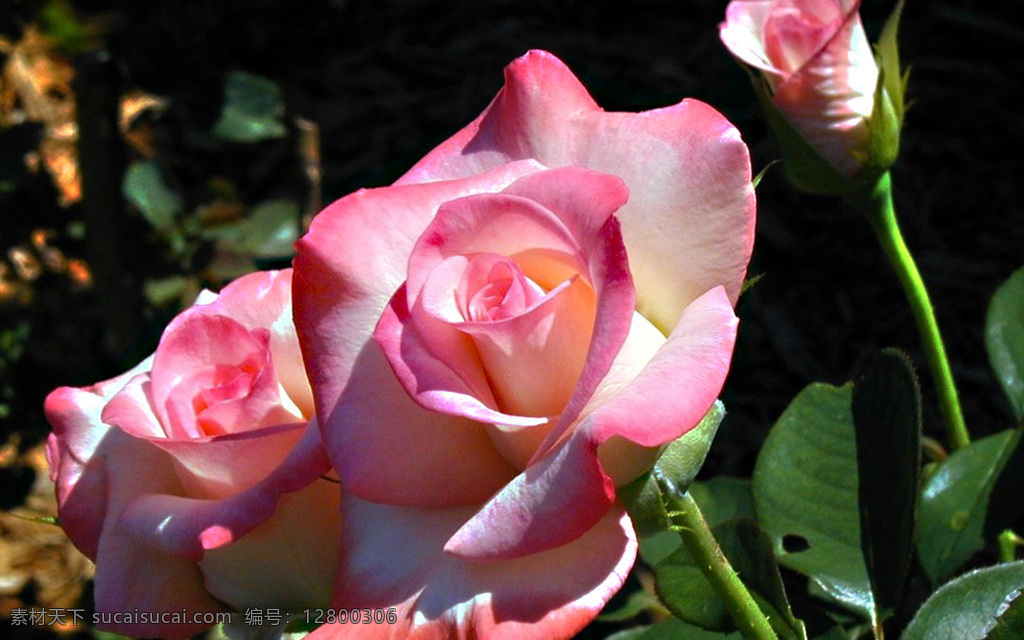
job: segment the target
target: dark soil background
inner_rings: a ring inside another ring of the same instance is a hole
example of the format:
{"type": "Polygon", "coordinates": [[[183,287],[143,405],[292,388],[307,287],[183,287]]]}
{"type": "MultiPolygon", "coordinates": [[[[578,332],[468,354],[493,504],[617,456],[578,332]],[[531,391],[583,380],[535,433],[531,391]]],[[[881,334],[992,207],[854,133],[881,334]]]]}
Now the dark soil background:
{"type": "MultiPolygon", "coordinates": [[[[663,106],[691,96],[711,103],[738,126],[751,149],[755,174],[776,157],[745,74],[719,43],[716,26],[724,17],[725,0],[530,3],[508,0],[476,2],[328,0],[223,2],[76,0],[70,4],[79,20],[97,26],[89,45],[70,57],[80,74],[75,88],[81,102],[92,78],[100,93],[138,90],[164,97],[169,105],[150,122],[157,157],[191,205],[203,203],[210,176],[226,176],[248,204],[281,194],[305,203],[312,193],[297,148],[296,117],[319,126],[322,202],[329,202],[358,188],[385,185],[480,112],[503,83],[502,68],[530,48],[547,49],[566,61],[605,109],[633,111],[663,106]],[[284,140],[250,145],[226,144],[208,135],[221,109],[225,75],[235,69],[263,75],[283,89],[290,135],[284,140]],[[111,62],[97,62],[97,50],[108,51],[111,62]]],[[[1019,100],[1024,33],[1018,3],[1009,1],[909,0],[899,36],[902,61],[912,69],[908,97],[912,101],[894,174],[896,203],[903,229],[935,304],[973,437],[1013,426],[1011,410],[988,366],[982,327],[993,290],[1024,263],[1024,219],[1020,183],[1024,125],[1019,100]]],[[[759,185],[758,237],[750,273],[765,276],[740,300],[741,337],[723,398],[729,411],[702,475],[750,475],[760,442],[792,397],[811,381],[846,382],[879,347],[899,347],[917,363],[923,393],[925,434],[945,440],[912,316],[867,224],[836,200],[795,193],[776,168],[759,185]]],[[[88,202],[62,207],[42,173],[0,192],[0,249],[5,252],[39,226],[56,230],[54,243],[70,255],[91,256],[119,267],[114,279],[97,263],[92,287],[72,287],[63,279],[46,274],[34,282],[31,302],[0,305],[0,330],[29,326],[19,357],[8,353],[0,377],[8,410],[0,428],[0,441],[12,442],[20,453],[32,449],[49,431],[40,411],[45,394],[57,385],[84,385],[119,373],[150,352],[174,307],[146,303],[140,293],[145,280],[184,269],[164,259],[150,229],[130,210],[104,230],[118,241],[104,253],[66,231],[72,222],[88,219],[88,202]]],[[[0,6],[0,33],[12,40],[38,17],[42,1],[9,0],[0,6]]],[[[3,467],[3,509],[21,504],[36,472],[17,465],[3,467]]],[[[891,0],[865,0],[861,15],[873,41],[894,4],[891,0]]],[[[199,271],[209,256],[200,250],[185,267],[199,271]]],[[[0,146],[0,165],[21,155],[0,146]]],[[[121,177],[115,173],[111,184],[116,198],[121,177]]]]}

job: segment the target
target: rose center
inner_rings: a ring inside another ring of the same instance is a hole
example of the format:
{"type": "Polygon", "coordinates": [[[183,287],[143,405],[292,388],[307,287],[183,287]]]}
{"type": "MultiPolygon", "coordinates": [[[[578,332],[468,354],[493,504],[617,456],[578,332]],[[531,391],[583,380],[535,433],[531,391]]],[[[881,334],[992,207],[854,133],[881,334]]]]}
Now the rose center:
{"type": "Polygon", "coordinates": [[[521,314],[542,299],[546,293],[538,285],[524,275],[518,265],[506,258],[489,254],[481,254],[471,259],[465,271],[459,288],[460,310],[464,318],[470,322],[492,322],[511,318],[521,314]]]}
{"type": "Polygon", "coordinates": [[[244,432],[272,425],[292,423],[300,419],[301,414],[280,384],[275,374],[269,343],[271,334],[265,329],[250,330],[229,318],[213,315],[196,315],[168,333],[155,354],[151,378],[153,402],[165,409],[164,431],[170,439],[190,439],[244,432]]]}
{"type": "Polygon", "coordinates": [[[203,412],[208,408],[226,402],[244,397],[250,393],[253,385],[253,381],[259,370],[259,364],[249,359],[237,366],[218,364],[202,374],[208,384],[199,383],[199,387],[192,399],[192,407],[197,418],[201,418],[203,412]]]}

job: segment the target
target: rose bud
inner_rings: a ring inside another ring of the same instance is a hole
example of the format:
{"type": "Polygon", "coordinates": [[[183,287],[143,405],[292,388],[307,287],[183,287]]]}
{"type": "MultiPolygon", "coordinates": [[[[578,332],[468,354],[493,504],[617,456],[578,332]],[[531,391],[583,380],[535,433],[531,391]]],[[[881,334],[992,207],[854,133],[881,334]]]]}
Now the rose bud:
{"type": "Polygon", "coordinates": [[[817,194],[840,194],[863,182],[872,183],[895,162],[904,110],[903,93],[906,78],[900,76],[896,45],[896,33],[901,3],[886,26],[877,49],[879,58],[874,58],[858,13],[860,0],[734,0],[727,6],[726,19],[720,26],[720,37],[735,58],[761,72],[752,78],[768,120],[780,146],[788,176],[798,188],[817,194]]]}

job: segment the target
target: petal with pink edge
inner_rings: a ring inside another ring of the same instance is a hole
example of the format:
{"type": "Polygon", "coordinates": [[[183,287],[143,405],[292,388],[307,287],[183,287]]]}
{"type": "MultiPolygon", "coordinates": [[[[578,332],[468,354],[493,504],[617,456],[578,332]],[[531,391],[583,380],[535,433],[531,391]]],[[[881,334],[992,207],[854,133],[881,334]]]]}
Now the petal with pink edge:
{"type": "Polygon", "coordinates": [[[569,542],[599,519],[614,499],[614,483],[599,461],[600,447],[608,447],[619,456],[636,455],[635,460],[616,460],[613,466],[623,482],[647,469],[653,461],[649,448],[667,444],[697,426],[721,390],[729,367],[738,322],[723,288],[719,287],[699,298],[686,310],[677,327],[636,378],[601,406],[591,410],[570,434],[490,500],[446,545],[446,550],[458,556],[481,561],[522,557],[569,542]],[[622,447],[618,441],[623,439],[638,446],[622,447]],[[680,390],[666,394],[666,389],[680,390]]]}
{"type": "Polygon", "coordinates": [[[698,425],[721,391],[728,373],[736,337],[738,322],[723,288],[719,287],[701,296],[687,308],[676,328],[635,379],[618,393],[587,416],[578,427],[599,443],[598,456],[606,473],[613,476],[617,487],[634,479],[649,468],[653,462],[650,452],[642,449],[660,447],[680,437],[698,425]]]}
{"type": "MultiPolygon", "coordinates": [[[[206,612],[222,611],[223,607],[203,589],[203,577],[195,563],[186,559],[158,553],[147,543],[133,536],[122,524],[121,516],[133,501],[153,493],[180,494],[182,490],[170,460],[165,454],[145,441],[127,435],[117,428],[110,428],[95,451],[90,472],[104,474],[106,481],[106,510],[101,514],[93,513],[92,518],[103,523],[96,554],[95,598],[96,610],[100,615],[139,611],[155,612],[179,612],[183,609],[206,612]]],[[[143,624],[132,621],[103,625],[101,616],[100,628],[138,637],[187,637],[210,625],[143,624]]],[[[72,488],[67,500],[74,501],[76,492],[91,489],[80,482],[72,488]]],[[[74,539],[74,530],[69,528],[67,533],[74,539]]]]}
{"type": "MultiPolygon", "coordinates": [[[[405,278],[405,267],[413,246],[442,203],[474,193],[499,191],[516,179],[545,168],[529,160],[504,166],[481,175],[440,183],[360,191],[334,203],[314,219],[309,232],[298,243],[293,287],[296,327],[301,338],[309,378],[317,390],[316,404],[329,454],[341,474],[365,489],[373,480],[356,481],[350,460],[365,460],[371,476],[394,460],[379,432],[380,420],[401,416],[411,403],[370,338],[384,309],[405,278]],[[380,442],[355,456],[345,447],[352,441],[380,442]],[[360,397],[371,406],[357,409],[343,406],[347,400],[360,397]],[[369,384],[348,385],[350,378],[372,380],[369,384]],[[359,428],[371,433],[352,434],[359,428]],[[364,422],[348,422],[356,417],[364,422]]],[[[438,439],[439,446],[424,457],[431,460],[441,454],[443,446],[480,452],[477,436],[461,425],[438,439]]],[[[468,487],[479,481],[479,473],[472,469],[460,479],[460,468],[451,467],[446,471],[454,487],[468,487]]],[[[428,428],[419,434],[433,440],[428,428]]]]}
{"type": "Polygon", "coordinates": [[[279,271],[263,271],[246,275],[226,285],[216,297],[205,303],[201,301],[172,320],[164,333],[169,332],[191,315],[196,314],[222,315],[230,317],[249,329],[267,328],[271,332],[270,345],[276,376],[291,399],[307,419],[313,415],[312,394],[302,362],[302,357],[292,315],[291,297],[292,285],[292,268],[279,271]]]}
{"type": "Polygon", "coordinates": [[[225,315],[192,314],[163,335],[154,358],[149,391],[152,408],[170,439],[186,439],[237,432],[275,424],[299,421],[301,417],[283,395],[274,371],[272,355],[269,348],[270,332],[263,328],[251,330],[225,315]]]}
{"type": "Polygon", "coordinates": [[[236,541],[271,516],[281,495],[301,490],[328,472],[330,468],[320,437],[320,430],[314,420],[301,431],[300,437],[280,466],[263,469],[265,476],[259,483],[239,493],[220,500],[185,498],[180,490],[160,493],[151,491],[137,495],[119,517],[118,526],[146,546],[192,561],[199,561],[207,550],[220,547],[236,541]]]}
{"type": "Polygon", "coordinates": [[[453,328],[423,315],[421,323],[414,322],[407,306],[406,288],[403,284],[383,313],[374,334],[374,340],[385,356],[397,380],[412,399],[426,410],[486,423],[525,427],[540,425],[549,422],[545,416],[523,416],[506,413],[499,409],[486,380],[482,366],[470,338],[453,328]],[[427,340],[421,333],[424,328],[434,329],[427,340]],[[446,350],[446,358],[439,358],[437,354],[446,350]]]}
{"type": "Polygon", "coordinates": [[[266,609],[274,608],[296,613],[308,608],[322,607],[330,601],[337,575],[341,533],[340,488],[337,483],[321,477],[302,490],[281,495],[271,517],[231,544],[207,550],[199,564],[206,578],[206,589],[239,612],[251,607],[266,609]]]}
{"type": "Polygon", "coordinates": [[[835,32],[815,55],[778,87],[772,101],[824,157],[846,175],[854,175],[860,167],[862,159],[858,157],[867,143],[869,132],[867,120],[873,110],[875,93],[879,71],[856,9],[860,1],[854,1],[849,13],[838,18],[835,32]]]}
{"type": "Polygon", "coordinates": [[[422,408],[406,393],[377,344],[369,341],[356,360],[352,375],[331,418],[334,424],[323,429],[329,453],[336,453],[332,461],[347,491],[364,499],[394,505],[432,507],[479,504],[515,476],[516,471],[499,453],[479,422],[422,408]]]}
{"type": "Polygon", "coordinates": [[[323,625],[310,638],[413,638],[417,639],[472,638],[556,640],[573,636],[591,621],[622,584],[635,559],[636,543],[631,523],[620,506],[615,506],[590,530],[570,544],[526,558],[502,562],[480,563],[466,562],[442,552],[444,542],[473,511],[469,508],[424,511],[377,505],[346,497],[343,501],[344,535],[342,568],[333,605],[348,608],[397,608],[398,621],[392,625],[323,625]]]}
{"type": "Polygon", "coordinates": [[[58,502],[61,510],[61,524],[77,547],[91,559],[95,559],[100,535],[102,518],[96,516],[106,513],[108,492],[106,487],[107,479],[102,467],[102,459],[93,460],[110,427],[102,423],[100,416],[107,401],[123,388],[129,380],[150,368],[152,360],[151,356],[129,371],[111,379],[86,388],[61,387],[50,393],[45,400],[44,413],[53,430],[47,440],[46,452],[51,479],[55,482],[58,502]]]}
{"type": "Polygon", "coordinates": [[[737,2],[730,2],[726,9],[726,20],[719,25],[720,39],[733,55],[750,66],[772,74],[778,81],[784,77],[784,72],[773,64],[767,53],[762,35],[764,25],[777,0],[744,0],[737,2]]]}
{"type": "Polygon", "coordinates": [[[514,160],[533,158],[549,167],[579,166],[620,177],[629,189],[630,201],[618,212],[637,292],[638,310],[667,334],[688,304],[713,286],[724,285],[733,304],[737,300],[752,250],[755,207],[748,150],[736,130],[723,116],[704,103],[689,99],[671,107],[636,114],[603,112],[567,67],[552,54],[534,50],[510,64],[505,70],[505,85],[482,115],[426,156],[395,184],[407,184],[469,176],[514,160]]]}
{"type": "Polygon", "coordinates": [[[615,489],[610,479],[603,473],[596,455],[597,444],[589,439],[587,433],[577,430],[561,445],[528,467],[507,485],[457,531],[445,545],[445,551],[459,558],[477,561],[506,560],[525,557],[569,543],[582,535],[604,517],[615,500],[615,489]]]}

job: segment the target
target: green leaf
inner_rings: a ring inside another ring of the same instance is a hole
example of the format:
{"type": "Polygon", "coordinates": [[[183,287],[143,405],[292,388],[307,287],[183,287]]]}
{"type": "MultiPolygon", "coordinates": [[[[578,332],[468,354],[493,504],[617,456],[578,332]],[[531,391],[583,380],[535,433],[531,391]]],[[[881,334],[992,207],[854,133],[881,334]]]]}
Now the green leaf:
{"type": "Polygon", "coordinates": [[[680,619],[703,628],[714,629],[724,629],[730,627],[731,619],[727,609],[708,580],[684,547],[680,546],[676,551],[655,566],[656,588],[659,598],[672,613],[680,619]]]}
{"type": "Polygon", "coordinates": [[[239,234],[235,240],[235,247],[248,255],[259,258],[290,256],[294,254],[294,244],[298,238],[300,229],[300,206],[294,202],[280,199],[262,203],[251,210],[243,223],[239,225],[239,234]]]}
{"type": "Polygon", "coordinates": [[[844,628],[838,626],[833,628],[824,634],[815,637],[813,640],[850,640],[850,636],[844,628]]]}
{"type": "Polygon", "coordinates": [[[984,640],[1019,640],[1024,637],[1024,598],[1019,592],[1015,596],[1011,595],[1004,603],[1002,610],[998,613],[998,617],[992,630],[986,635],[984,640]]]}
{"type": "Polygon", "coordinates": [[[122,183],[122,193],[139,211],[152,227],[164,234],[171,232],[175,225],[178,214],[184,209],[181,197],[165,183],[162,173],[154,161],[146,160],[132,163],[126,173],[122,183]]]}
{"type": "Polygon", "coordinates": [[[853,390],[852,409],[856,432],[861,542],[877,610],[893,609],[900,604],[913,554],[913,539],[921,462],[921,427],[920,396],[917,381],[908,358],[896,350],[885,350],[873,360],[853,390]]]}
{"type": "MultiPolygon", "coordinates": [[[[806,639],[806,633],[801,622],[794,617],[788,603],[770,540],[751,519],[729,520],[713,528],[712,532],[726,558],[743,581],[777,633],[784,638],[806,639]]],[[[663,603],[679,618],[705,628],[724,629],[731,626],[730,615],[712,586],[686,549],[681,547],[657,565],[655,569],[657,591],[663,603]]]]}
{"type": "Polygon", "coordinates": [[[806,640],[807,636],[803,623],[793,615],[785,591],[777,562],[773,553],[771,541],[752,519],[740,519],[719,525],[713,531],[715,537],[734,570],[740,575],[760,608],[767,616],[772,627],[780,637],[806,640]]]}
{"type": "Polygon", "coordinates": [[[671,619],[653,625],[624,630],[608,636],[605,640],[742,640],[742,635],[738,632],[727,634],[706,630],[685,623],[676,619],[671,619]]]}
{"type": "Polygon", "coordinates": [[[683,544],[677,532],[667,529],[648,533],[644,535],[638,535],[638,553],[641,559],[650,566],[653,567],[676,551],[683,544]]]}
{"type": "MultiPolygon", "coordinates": [[[[724,407],[720,401],[716,401],[697,427],[668,445],[654,466],[683,493],[689,488],[701,467],[725,413],[724,407]]],[[[668,518],[658,487],[650,472],[618,489],[617,493],[629,513],[636,531],[640,536],[650,536],[666,530],[668,518]]]]}
{"type": "Polygon", "coordinates": [[[1021,440],[1020,432],[1008,430],[973,442],[969,447],[955,452],[946,460],[940,463],[922,489],[917,532],[917,550],[921,564],[933,584],[939,584],[984,545],[983,530],[990,497],[999,477],[1021,440]]]}
{"type": "Polygon", "coordinates": [[[986,344],[991,364],[1011,403],[1018,421],[1024,423],[1024,267],[1014,272],[1011,276],[995,293],[988,309],[986,321],[986,344]]]}
{"type": "Polygon", "coordinates": [[[985,541],[995,540],[1008,529],[1019,530],[1024,529],[1024,495],[1020,488],[1024,485],[1024,435],[1020,442],[1006,458],[995,482],[988,500],[982,536],[985,541]]]}
{"type": "Polygon", "coordinates": [[[285,110],[281,89],[270,80],[260,76],[243,72],[233,72],[228,74],[225,83],[225,100],[220,116],[213,129],[214,135],[233,142],[251,143],[286,136],[286,128],[279,119],[285,110]]]}
{"type": "Polygon", "coordinates": [[[851,408],[852,388],[812,383],[796,397],[774,426],[759,455],[753,476],[753,499],[758,521],[772,541],[780,564],[806,576],[826,594],[843,605],[873,619],[874,604],[869,580],[861,549],[856,442],[851,408]]]}
{"type": "Polygon", "coordinates": [[[749,277],[745,279],[741,287],[740,295],[742,296],[748,291],[758,284],[761,280],[766,274],[762,273],[755,276],[749,277]]]}
{"type": "Polygon", "coordinates": [[[175,300],[184,301],[190,298],[194,299],[201,288],[195,277],[178,275],[164,278],[145,280],[143,287],[143,291],[146,298],[153,306],[161,307],[175,300]]]}
{"type": "Polygon", "coordinates": [[[994,628],[996,619],[1009,597],[1024,588],[1024,562],[1016,562],[972,571],[954,580],[937,590],[921,607],[902,636],[902,640],[968,640],[985,638],[986,634],[994,628]]]}
{"type": "Polygon", "coordinates": [[[68,0],[50,0],[45,3],[39,14],[43,34],[53,39],[60,48],[67,52],[74,53],[82,52],[90,47],[96,39],[95,29],[91,29],[78,20],[68,0]]]}
{"type": "Polygon", "coordinates": [[[656,598],[646,591],[639,589],[630,594],[622,605],[612,610],[605,609],[596,619],[603,622],[622,622],[630,620],[646,612],[651,611],[667,614],[665,607],[656,598]]]}
{"type": "Polygon", "coordinates": [[[721,476],[704,481],[696,482],[689,488],[689,492],[696,502],[709,526],[713,527],[724,522],[738,518],[754,518],[754,510],[751,491],[751,481],[744,478],[721,477],[721,476]]]}
{"type": "Polygon", "coordinates": [[[229,277],[235,277],[253,270],[253,260],[289,258],[294,255],[294,243],[299,238],[301,208],[297,204],[285,198],[262,203],[248,212],[245,218],[236,222],[209,227],[200,232],[204,239],[216,241],[217,245],[216,259],[209,267],[211,271],[229,277]]]}

